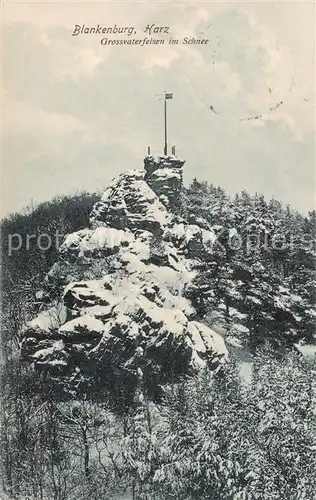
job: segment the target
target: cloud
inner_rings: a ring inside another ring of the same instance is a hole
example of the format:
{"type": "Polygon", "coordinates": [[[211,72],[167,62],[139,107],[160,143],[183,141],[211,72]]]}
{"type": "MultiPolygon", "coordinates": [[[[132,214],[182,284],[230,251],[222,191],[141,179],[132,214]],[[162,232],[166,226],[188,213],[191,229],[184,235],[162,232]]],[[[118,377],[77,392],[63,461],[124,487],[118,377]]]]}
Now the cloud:
{"type": "Polygon", "coordinates": [[[33,130],[34,132],[41,131],[41,135],[45,135],[53,138],[68,135],[77,130],[85,130],[84,124],[71,115],[63,114],[45,110],[33,103],[15,100],[7,97],[4,102],[2,117],[3,130],[5,135],[18,134],[28,134],[33,130]]]}
{"type": "Polygon", "coordinates": [[[163,54],[159,54],[158,56],[154,57],[147,58],[146,62],[144,64],[143,69],[147,72],[151,74],[156,67],[161,67],[167,69],[169,68],[172,63],[174,59],[178,58],[179,56],[178,52],[175,50],[169,49],[165,50],[162,50],[163,54]]]}

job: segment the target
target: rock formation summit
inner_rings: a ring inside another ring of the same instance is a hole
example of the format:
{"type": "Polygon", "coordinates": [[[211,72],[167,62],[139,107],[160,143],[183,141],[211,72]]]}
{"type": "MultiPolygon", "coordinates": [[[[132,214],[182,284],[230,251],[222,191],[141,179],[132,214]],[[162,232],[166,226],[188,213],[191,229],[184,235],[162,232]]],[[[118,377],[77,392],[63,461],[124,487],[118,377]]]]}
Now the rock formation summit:
{"type": "Polygon", "coordinates": [[[66,236],[59,252],[59,259],[48,274],[45,285],[52,297],[50,307],[31,321],[23,332],[22,355],[38,369],[43,370],[56,380],[67,380],[77,387],[96,384],[115,385],[118,379],[133,375],[140,366],[153,385],[163,384],[184,374],[192,373],[209,363],[219,367],[228,354],[222,337],[196,319],[196,313],[185,293],[195,275],[194,267],[200,251],[214,244],[215,236],[212,231],[188,222],[181,217],[181,202],[183,161],[174,156],[147,156],[144,161],[144,170],[132,170],[117,176],[93,208],[90,217],[90,226],[66,236]]]}

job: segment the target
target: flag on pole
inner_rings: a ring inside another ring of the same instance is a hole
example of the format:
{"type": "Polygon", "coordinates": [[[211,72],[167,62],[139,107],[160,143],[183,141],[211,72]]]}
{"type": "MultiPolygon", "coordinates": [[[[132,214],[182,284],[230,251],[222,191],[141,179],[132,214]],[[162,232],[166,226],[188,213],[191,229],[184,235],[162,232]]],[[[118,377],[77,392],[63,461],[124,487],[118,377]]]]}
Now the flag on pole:
{"type": "Polygon", "coordinates": [[[165,99],[172,99],[173,97],[173,93],[165,93],[165,99]]]}

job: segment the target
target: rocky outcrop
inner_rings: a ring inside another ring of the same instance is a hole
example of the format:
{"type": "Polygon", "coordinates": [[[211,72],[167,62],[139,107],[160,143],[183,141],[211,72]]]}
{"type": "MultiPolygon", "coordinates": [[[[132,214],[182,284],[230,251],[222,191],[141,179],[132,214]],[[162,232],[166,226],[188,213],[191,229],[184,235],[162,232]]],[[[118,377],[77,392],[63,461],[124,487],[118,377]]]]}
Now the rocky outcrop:
{"type": "Polygon", "coordinates": [[[92,226],[105,225],[117,229],[129,229],[133,231],[146,229],[155,233],[161,233],[163,228],[170,220],[170,216],[161,202],[144,179],[144,172],[135,170],[121,174],[102,195],[100,202],[96,203],[91,214],[90,221],[92,226]]]}
{"type": "Polygon", "coordinates": [[[146,157],[144,171],[129,171],[115,179],[92,210],[90,227],[68,235],[60,249],[60,260],[54,265],[47,278],[48,285],[62,288],[63,304],[55,304],[31,322],[23,333],[22,355],[38,368],[45,368],[53,377],[83,384],[98,380],[102,385],[111,384],[123,375],[132,376],[140,365],[149,380],[155,386],[186,373],[192,373],[210,362],[217,366],[225,360],[227,353],[224,342],[220,335],[195,320],[195,310],[184,295],[194,276],[193,268],[198,255],[209,250],[216,238],[212,232],[195,224],[190,224],[176,214],[182,183],[182,167],[184,162],[174,157],[146,157]],[[62,308],[62,314],[56,315],[56,307],[62,308]]]}
{"type": "Polygon", "coordinates": [[[144,179],[151,188],[159,197],[161,201],[171,212],[175,213],[179,212],[181,205],[181,196],[183,180],[183,173],[182,169],[185,162],[182,160],[174,156],[164,156],[160,157],[148,156],[144,160],[145,175],[144,179]]]}

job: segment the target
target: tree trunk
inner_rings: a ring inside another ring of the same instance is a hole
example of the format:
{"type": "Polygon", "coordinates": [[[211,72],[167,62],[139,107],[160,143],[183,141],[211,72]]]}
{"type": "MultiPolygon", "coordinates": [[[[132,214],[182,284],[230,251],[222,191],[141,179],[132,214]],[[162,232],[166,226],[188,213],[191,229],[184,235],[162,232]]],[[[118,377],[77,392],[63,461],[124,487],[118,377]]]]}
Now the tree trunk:
{"type": "Polygon", "coordinates": [[[87,437],[87,431],[86,427],[83,427],[82,429],[82,433],[84,448],[84,467],[85,475],[88,482],[90,479],[89,459],[89,447],[87,437]]]}
{"type": "Polygon", "coordinates": [[[135,480],[133,480],[132,487],[132,500],[136,500],[136,487],[135,480]]]}

